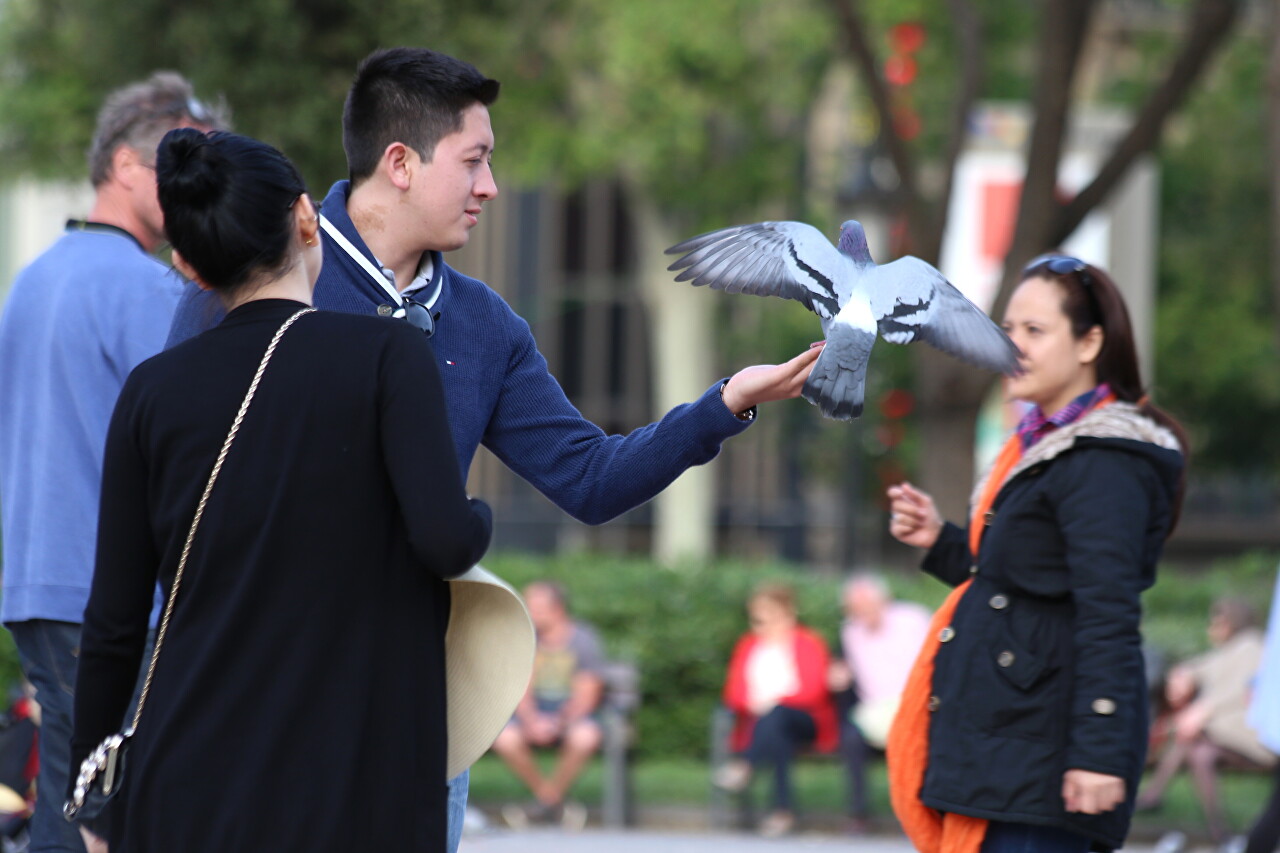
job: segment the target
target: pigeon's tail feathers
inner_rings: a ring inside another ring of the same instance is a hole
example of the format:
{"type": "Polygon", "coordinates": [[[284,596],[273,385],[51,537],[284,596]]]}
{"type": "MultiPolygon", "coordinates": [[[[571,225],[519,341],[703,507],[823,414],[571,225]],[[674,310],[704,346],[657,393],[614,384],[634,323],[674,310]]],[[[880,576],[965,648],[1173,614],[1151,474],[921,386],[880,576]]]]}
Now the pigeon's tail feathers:
{"type": "Polygon", "coordinates": [[[820,408],[824,416],[839,420],[850,420],[860,416],[864,407],[865,383],[868,357],[875,340],[875,334],[859,330],[848,324],[836,321],[831,324],[824,349],[818,358],[802,390],[802,397],[820,408]]]}

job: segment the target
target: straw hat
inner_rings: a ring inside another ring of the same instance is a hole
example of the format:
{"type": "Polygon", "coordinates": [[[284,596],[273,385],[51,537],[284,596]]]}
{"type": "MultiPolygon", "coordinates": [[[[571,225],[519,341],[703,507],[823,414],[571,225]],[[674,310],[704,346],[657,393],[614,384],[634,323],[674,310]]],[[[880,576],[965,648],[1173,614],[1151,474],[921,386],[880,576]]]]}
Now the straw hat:
{"type": "Polygon", "coordinates": [[[448,747],[447,779],[451,779],[466,769],[487,751],[513,714],[531,679],[536,643],[535,632],[524,602],[514,589],[499,578],[478,565],[451,581],[451,611],[446,637],[446,680],[448,747]]]}

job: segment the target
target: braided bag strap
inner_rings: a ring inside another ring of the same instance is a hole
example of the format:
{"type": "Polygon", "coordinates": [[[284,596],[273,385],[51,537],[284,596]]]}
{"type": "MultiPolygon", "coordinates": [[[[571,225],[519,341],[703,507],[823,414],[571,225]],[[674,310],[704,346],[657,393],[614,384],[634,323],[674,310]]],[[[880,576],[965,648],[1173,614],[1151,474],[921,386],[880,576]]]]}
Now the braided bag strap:
{"type": "Polygon", "coordinates": [[[136,731],[152,682],[157,662],[176,602],[177,595],[194,538],[213,487],[267,367],[284,333],[301,317],[316,310],[309,307],[298,311],[288,318],[275,333],[264,354],[215,461],[210,475],[196,509],[179,561],[158,629],[156,639],[139,699],[128,733],[136,731]]]}

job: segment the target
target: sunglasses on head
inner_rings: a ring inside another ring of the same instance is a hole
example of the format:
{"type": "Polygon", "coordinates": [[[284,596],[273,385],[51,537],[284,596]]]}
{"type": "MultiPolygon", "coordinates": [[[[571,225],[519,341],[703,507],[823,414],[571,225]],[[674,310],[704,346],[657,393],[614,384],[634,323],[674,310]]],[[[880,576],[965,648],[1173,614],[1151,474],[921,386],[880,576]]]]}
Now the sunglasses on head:
{"type": "Polygon", "coordinates": [[[1092,315],[1101,324],[1103,316],[1094,285],[1095,281],[1087,263],[1076,257],[1058,254],[1045,254],[1034,259],[1024,267],[1023,277],[1027,278],[1038,272],[1045,271],[1059,276],[1074,275],[1085,293],[1085,299],[1092,315]]]}
{"type": "Polygon", "coordinates": [[[1055,275],[1077,274],[1084,287],[1092,287],[1093,279],[1088,270],[1088,264],[1082,260],[1071,256],[1056,254],[1045,254],[1035,258],[1024,267],[1023,272],[1024,276],[1044,268],[1055,275]]]}
{"type": "Polygon", "coordinates": [[[408,297],[404,297],[403,309],[405,319],[414,327],[421,330],[428,337],[433,336],[435,329],[435,320],[427,306],[408,297]]]}

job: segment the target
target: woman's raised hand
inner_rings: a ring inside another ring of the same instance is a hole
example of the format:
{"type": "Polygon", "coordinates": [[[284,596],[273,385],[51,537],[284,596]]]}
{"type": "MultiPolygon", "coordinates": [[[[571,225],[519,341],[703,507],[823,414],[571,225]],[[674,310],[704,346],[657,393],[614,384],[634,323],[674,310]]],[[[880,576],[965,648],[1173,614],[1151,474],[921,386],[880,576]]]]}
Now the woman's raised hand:
{"type": "Polygon", "coordinates": [[[905,544],[926,549],[934,545],[942,529],[943,521],[932,498],[926,493],[905,482],[889,487],[887,491],[891,512],[889,530],[894,537],[905,544]]]}

